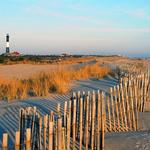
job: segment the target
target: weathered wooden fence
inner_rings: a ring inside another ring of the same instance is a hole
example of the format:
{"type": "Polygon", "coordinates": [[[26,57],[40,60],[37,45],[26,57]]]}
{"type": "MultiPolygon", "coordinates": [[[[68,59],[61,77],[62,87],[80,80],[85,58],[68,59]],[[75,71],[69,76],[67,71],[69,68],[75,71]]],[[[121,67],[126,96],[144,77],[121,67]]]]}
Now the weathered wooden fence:
{"type": "MultiPolygon", "coordinates": [[[[131,96],[133,92],[133,95],[136,100],[137,98],[137,107],[138,111],[143,112],[145,111],[143,110],[147,110],[147,105],[149,105],[150,101],[150,72],[148,71],[149,72],[139,74],[137,75],[131,75],[129,74],[127,78],[125,78],[121,81],[122,85],[127,87],[127,91],[129,94],[130,90],[130,89],[135,90],[131,93],[131,96]]],[[[149,109],[150,111],[150,106],[149,109]]]]}
{"type": "Polygon", "coordinates": [[[146,72],[146,73],[138,75],[128,75],[128,77],[121,80],[120,84],[114,87],[110,88],[110,91],[107,97],[106,109],[107,113],[106,118],[106,125],[107,129],[109,132],[114,131],[132,131],[138,130],[138,112],[142,112],[146,110],[150,111],[150,108],[146,108],[150,105],[150,76],[149,72],[146,72]]]}
{"type": "MultiPolygon", "coordinates": [[[[64,103],[63,109],[62,113],[61,111],[62,105],[61,107],[59,103],[56,109],[57,109],[57,113],[52,112],[48,115],[46,115],[42,118],[36,111],[36,108],[29,107],[24,109],[21,109],[20,114],[20,131],[16,132],[16,136],[15,149],[22,149],[20,150],[29,149],[44,150],[48,149],[50,150],[54,149],[59,150],[66,149],[70,150],[71,149],[87,149],[85,150],[91,149],[104,150],[104,144],[105,122],[106,115],[105,112],[105,101],[104,103],[105,96],[103,92],[99,92],[96,94],[93,90],[93,93],[88,93],[88,95],[78,92],[78,96],[74,95],[70,101],[64,103]]],[[[4,133],[3,140],[3,149],[7,150],[8,135],[4,133]]]]}
{"type": "MultiPolygon", "coordinates": [[[[43,117],[42,118],[35,108],[28,107],[20,110],[20,129],[16,132],[15,145],[10,148],[11,149],[22,150],[26,149],[27,150],[42,150],[50,149],[48,150],[77,149],[91,149],[104,150],[104,136],[105,132],[138,131],[138,111],[144,111],[147,104],[150,100],[150,77],[149,72],[144,74],[136,76],[128,76],[128,78],[122,79],[119,85],[110,88],[109,92],[105,93],[101,91],[86,92],[82,91],[74,92],[70,100],[65,102],[63,106],[58,104],[56,108],[56,112],[51,112],[43,117]]],[[[8,135],[6,132],[3,136],[3,150],[8,150],[8,135]]]]}

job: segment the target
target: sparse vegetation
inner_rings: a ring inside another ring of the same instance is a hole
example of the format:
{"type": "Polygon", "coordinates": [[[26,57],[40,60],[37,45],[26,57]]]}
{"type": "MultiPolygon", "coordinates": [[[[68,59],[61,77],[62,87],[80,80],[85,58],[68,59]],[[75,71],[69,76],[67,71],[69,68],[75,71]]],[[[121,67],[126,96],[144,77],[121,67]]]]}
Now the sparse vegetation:
{"type": "Polygon", "coordinates": [[[97,79],[101,78],[111,72],[109,68],[105,67],[101,67],[97,64],[93,64],[95,65],[90,65],[82,67],[79,69],[70,69],[72,70],[61,69],[51,72],[43,72],[27,79],[10,79],[12,80],[2,79],[0,81],[0,99],[4,99],[8,100],[19,99],[27,98],[29,96],[46,96],[50,93],[56,92],[59,93],[64,93],[68,91],[69,89],[69,83],[74,80],[79,80],[83,78],[88,78],[92,77],[97,79]]]}
{"type": "Polygon", "coordinates": [[[93,59],[95,57],[89,56],[87,56],[85,60],[85,56],[79,55],[65,55],[67,56],[63,55],[28,55],[14,56],[10,56],[0,55],[0,64],[20,64],[24,63],[29,64],[53,64],[57,63],[58,65],[58,63],[65,64],[80,63],[88,61],[93,59]]]}

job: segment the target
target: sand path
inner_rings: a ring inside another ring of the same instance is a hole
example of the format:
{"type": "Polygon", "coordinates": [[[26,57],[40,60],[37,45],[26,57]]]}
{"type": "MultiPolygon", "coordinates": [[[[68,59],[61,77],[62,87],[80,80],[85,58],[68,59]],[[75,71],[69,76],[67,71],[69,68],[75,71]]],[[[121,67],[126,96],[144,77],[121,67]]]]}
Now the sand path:
{"type": "Polygon", "coordinates": [[[150,112],[145,112],[143,113],[139,113],[139,126],[140,130],[137,132],[129,132],[111,133],[107,133],[105,137],[105,150],[150,150],[150,116],[150,112]]]}

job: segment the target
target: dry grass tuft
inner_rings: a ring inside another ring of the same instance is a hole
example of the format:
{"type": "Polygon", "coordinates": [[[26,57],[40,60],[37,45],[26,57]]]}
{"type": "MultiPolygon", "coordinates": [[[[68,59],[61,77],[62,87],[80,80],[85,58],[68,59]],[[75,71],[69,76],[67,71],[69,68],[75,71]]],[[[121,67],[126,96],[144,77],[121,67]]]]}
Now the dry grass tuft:
{"type": "Polygon", "coordinates": [[[76,72],[74,75],[74,79],[77,80],[81,79],[82,78],[88,78],[92,77],[98,79],[102,78],[103,77],[109,73],[111,72],[109,68],[105,67],[101,67],[97,64],[93,65],[86,66],[81,68],[77,71],[76,72]]]}
{"type": "Polygon", "coordinates": [[[49,93],[57,92],[58,93],[64,93],[68,91],[69,89],[69,83],[73,80],[79,80],[84,78],[86,79],[92,77],[98,79],[99,79],[111,72],[109,68],[103,67],[101,67],[97,64],[93,65],[89,65],[81,68],[77,70],[78,69],[73,69],[69,70],[63,69],[51,72],[44,73],[44,72],[41,73],[27,79],[13,79],[9,80],[3,79],[0,80],[0,99],[5,99],[9,100],[18,99],[23,99],[28,97],[29,96],[45,96],[49,95],[49,93]]]}

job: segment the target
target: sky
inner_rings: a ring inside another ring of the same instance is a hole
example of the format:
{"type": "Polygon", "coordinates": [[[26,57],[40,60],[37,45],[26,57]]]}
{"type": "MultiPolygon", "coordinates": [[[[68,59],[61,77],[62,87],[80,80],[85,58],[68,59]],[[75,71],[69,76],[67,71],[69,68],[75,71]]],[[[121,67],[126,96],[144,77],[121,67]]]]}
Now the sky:
{"type": "Polygon", "coordinates": [[[134,56],[145,56],[150,57],[150,0],[0,0],[0,53],[5,52],[5,37],[6,33],[10,33],[10,50],[16,50],[24,54],[59,54],[63,53],[78,54],[118,54],[134,56]]]}

